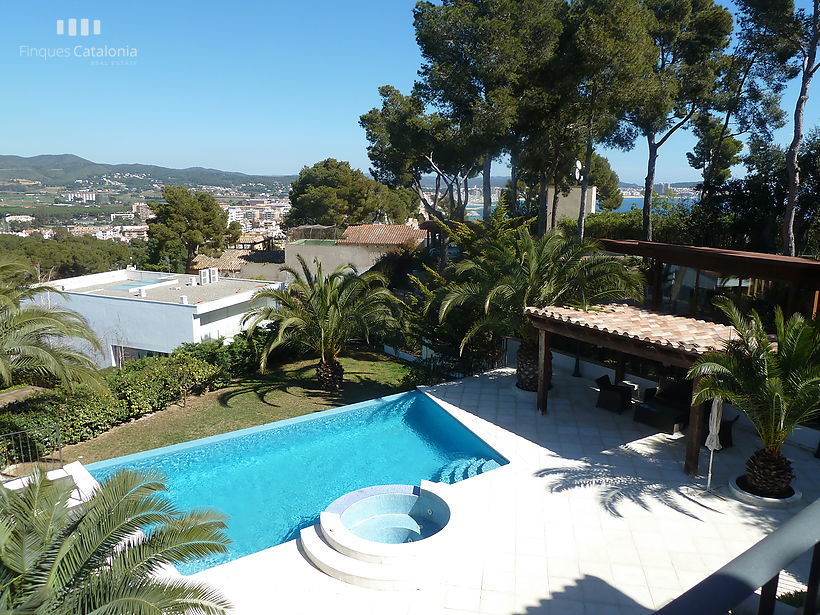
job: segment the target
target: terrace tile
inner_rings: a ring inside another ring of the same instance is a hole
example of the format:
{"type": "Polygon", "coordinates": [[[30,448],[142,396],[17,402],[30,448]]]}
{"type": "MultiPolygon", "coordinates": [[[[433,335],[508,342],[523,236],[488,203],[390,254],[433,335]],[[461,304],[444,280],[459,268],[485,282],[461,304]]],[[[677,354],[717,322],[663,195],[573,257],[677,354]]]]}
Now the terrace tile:
{"type": "MultiPolygon", "coordinates": [[[[511,461],[508,465],[451,486],[453,503],[472,511],[453,532],[454,542],[439,584],[418,592],[372,591],[334,580],[307,563],[293,541],[196,574],[192,578],[217,585],[236,606],[235,615],[348,613],[477,615],[487,613],[502,615],[647,615],[730,560],[800,510],[762,510],[732,499],[726,486],[729,477],[742,473],[745,460],[756,448],[756,435],[737,426],[735,447],[716,454],[712,493],[705,493],[705,477],[692,479],[683,474],[684,438],[655,433],[630,418],[593,408],[596,394],[591,381],[556,373],[549,416],[537,415],[534,395],[515,390],[512,370],[501,370],[426,389],[470,428],[511,461]]],[[[820,464],[808,449],[787,444],[785,452],[792,459],[806,503],[820,496],[820,464]]],[[[808,558],[803,558],[787,571],[799,582],[805,582],[808,558]]]]}

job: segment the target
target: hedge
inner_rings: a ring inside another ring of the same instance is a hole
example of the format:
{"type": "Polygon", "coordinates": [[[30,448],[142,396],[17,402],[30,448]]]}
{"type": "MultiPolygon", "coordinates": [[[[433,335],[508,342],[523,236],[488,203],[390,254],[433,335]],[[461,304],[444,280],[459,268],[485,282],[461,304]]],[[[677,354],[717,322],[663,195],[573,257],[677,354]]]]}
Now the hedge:
{"type": "Polygon", "coordinates": [[[5,465],[27,460],[27,453],[48,454],[56,448],[54,424],[60,423],[60,440],[63,445],[79,443],[97,436],[117,425],[152,412],[164,409],[171,404],[185,399],[191,393],[200,394],[212,387],[219,372],[218,368],[194,357],[182,354],[170,357],[156,357],[131,362],[106,377],[111,391],[100,392],[79,386],[73,390],[57,389],[33,395],[25,399],[7,405],[0,410],[0,434],[34,430],[31,434],[0,441],[0,460],[5,465]]]}
{"type": "Polygon", "coordinates": [[[59,389],[37,394],[5,406],[0,413],[0,433],[6,434],[16,432],[34,430],[28,435],[22,435],[12,438],[4,438],[0,444],[0,456],[5,464],[28,460],[28,453],[47,454],[56,448],[56,431],[52,428],[56,422],[60,424],[59,434],[62,445],[78,443],[92,438],[125,421],[130,418],[124,405],[107,392],[97,392],[83,388],[78,388],[73,391],[59,389]]]}

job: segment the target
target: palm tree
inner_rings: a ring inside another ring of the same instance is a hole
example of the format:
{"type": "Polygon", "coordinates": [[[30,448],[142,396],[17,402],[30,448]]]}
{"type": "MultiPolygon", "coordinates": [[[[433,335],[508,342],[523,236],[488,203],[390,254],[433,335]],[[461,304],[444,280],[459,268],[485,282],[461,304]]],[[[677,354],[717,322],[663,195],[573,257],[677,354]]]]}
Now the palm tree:
{"type": "Polygon", "coordinates": [[[517,386],[531,391],[537,389],[537,332],[523,312],[527,306],[544,307],[550,305],[570,306],[586,309],[597,303],[626,298],[641,298],[643,283],[641,274],[627,267],[622,259],[603,255],[599,244],[593,240],[568,237],[560,230],[551,231],[540,238],[534,238],[525,224],[516,228],[502,227],[476,243],[468,257],[452,266],[452,283],[443,290],[438,319],[445,320],[457,306],[479,303],[484,316],[475,322],[464,337],[462,350],[477,333],[488,331],[501,335],[518,337],[522,340],[518,352],[517,386]]]}
{"type": "Polygon", "coordinates": [[[0,488],[0,612],[16,615],[223,615],[230,606],[218,593],[206,586],[169,573],[168,566],[227,551],[224,516],[207,511],[179,512],[164,494],[166,486],[158,474],[124,471],[110,478],[85,501],[69,508],[69,500],[74,486],[53,482],[36,470],[26,485],[17,491],[0,488]]]}
{"type": "Polygon", "coordinates": [[[289,345],[318,354],[321,360],[317,368],[317,377],[323,389],[333,391],[341,389],[344,370],[338,358],[348,344],[356,341],[367,340],[373,332],[398,325],[393,309],[400,303],[387,287],[387,280],[381,273],[369,271],[359,275],[353,265],[341,265],[329,274],[325,274],[319,259],[314,259],[315,275],[300,255],[298,256],[301,272],[288,266],[281,269],[294,279],[284,290],[264,289],[257,292],[251,302],[253,307],[245,316],[244,321],[254,327],[270,322],[277,331],[264,346],[261,356],[261,370],[266,371],[271,352],[280,346],[289,345]]]}
{"type": "Polygon", "coordinates": [[[775,313],[775,341],[770,339],[757,312],[753,310],[745,317],[728,297],[715,299],[715,304],[727,317],[737,332],[737,338],[726,341],[724,350],[703,354],[689,371],[688,378],[699,378],[692,403],[702,403],[713,398],[720,398],[738,407],[752,422],[764,447],[755,452],[746,463],[746,483],[750,491],[766,497],[786,497],[792,492],[790,485],[794,477],[790,461],[780,452],[785,440],[798,424],[808,421],[820,414],[820,330],[797,313],[786,320],[779,306],[775,313]]]}
{"type": "Polygon", "coordinates": [[[63,294],[52,286],[35,284],[36,274],[30,266],[11,258],[1,258],[0,263],[0,388],[20,382],[32,382],[43,383],[55,381],[67,386],[82,383],[98,384],[98,378],[93,360],[72,345],[72,341],[83,340],[96,349],[100,348],[99,341],[81,316],[71,311],[37,303],[38,298],[49,293],[63,294]]]}

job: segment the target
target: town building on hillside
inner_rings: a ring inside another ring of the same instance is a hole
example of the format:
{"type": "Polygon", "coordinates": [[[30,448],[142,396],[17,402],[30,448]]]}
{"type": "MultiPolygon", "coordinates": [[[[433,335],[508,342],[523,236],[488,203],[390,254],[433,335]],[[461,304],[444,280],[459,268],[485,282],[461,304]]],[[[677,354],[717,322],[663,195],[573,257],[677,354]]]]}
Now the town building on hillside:
{"type": "Polygon", "coordinates": [[[113,222],[118,219],[127,220],[133,220],[136,215],[133,211],[131,212],[117,212],[110,214],[110,221],[113,222]]]}
{"type": "Polygon", "coordinates": [[[5,223],[10,223],[15,222],[20,223],[30,223],[35,221],[35,217],[30,215],[18,215],[8,214],[4,216],[5,223]]]}
{"type": "Polygon", "coordinates": [[[139,239],[146,240],[148,237],[148,225],[132,225],[130,226],[124,226],[120,227],[121,239],[125,241],[130,241],[133,239],[139,239]]]}
{"type": "Polygon", "coordinates": [[[137,202],[132,204],[132,213],[134,213],[136,217],[139,217],[143,222],[147,222],[149,220],[154,217],[154,215],[149,205],[145,202],[137,202]]]}
{"type": "Polygon", "coordinates": [[[172,274],[125,269],[58,280],[51,283],[64,294],[47,293],[38,300],[73,310],[85,318],[102,343],[101,352],[83,348],[93,356],[99,367],[118,366],[128,360],[157,355],[167,355],[184,343],[231,337],[242,330],[242,318],[255,291],[273,285],[263,281],[221,277],[215,269],[205,270],[196,275],[172,274]]]}
{"type": "Polygon", "coordinates": [[[61,195],[69,202],[79,202],[85,204],[94,204],[97,200],[97,192],[84,190],[83,191],[71,192],[61,195]]]}

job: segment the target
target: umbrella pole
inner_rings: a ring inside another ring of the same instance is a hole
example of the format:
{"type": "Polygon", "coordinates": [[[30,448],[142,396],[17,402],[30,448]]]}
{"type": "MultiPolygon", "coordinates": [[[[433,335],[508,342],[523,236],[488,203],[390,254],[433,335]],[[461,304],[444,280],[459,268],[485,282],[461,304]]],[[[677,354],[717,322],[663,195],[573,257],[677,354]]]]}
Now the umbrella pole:
{"type": "Polygon", "coordinates": [[[709,492],[711,491],[712,471],[712,466],[714,454],[714,450],[710,450],[710,454],[708,474],[706,491],[709,492]]]}

